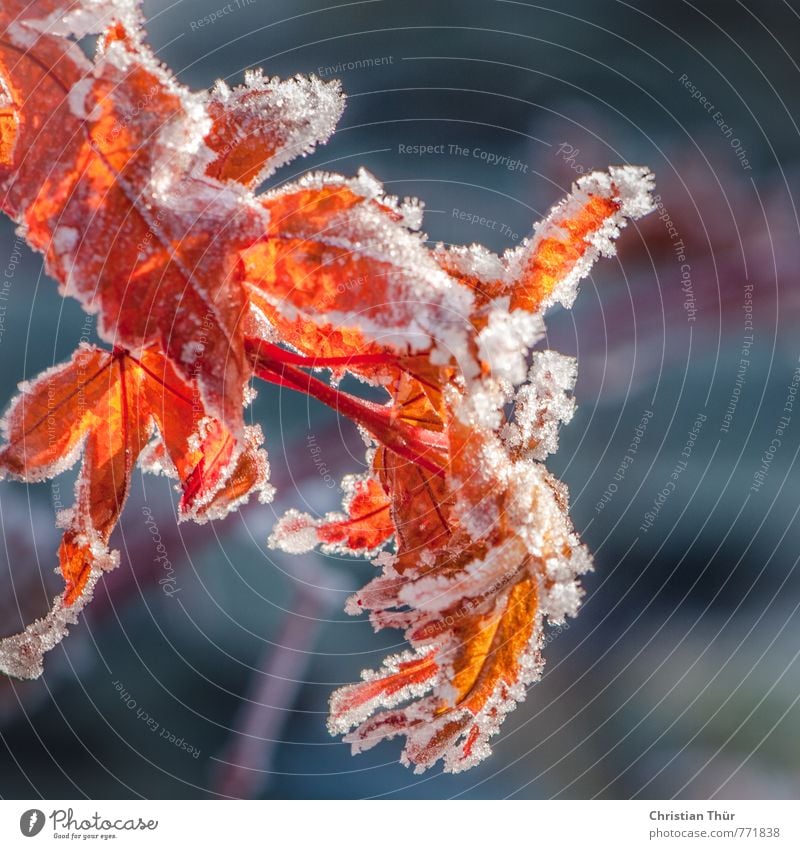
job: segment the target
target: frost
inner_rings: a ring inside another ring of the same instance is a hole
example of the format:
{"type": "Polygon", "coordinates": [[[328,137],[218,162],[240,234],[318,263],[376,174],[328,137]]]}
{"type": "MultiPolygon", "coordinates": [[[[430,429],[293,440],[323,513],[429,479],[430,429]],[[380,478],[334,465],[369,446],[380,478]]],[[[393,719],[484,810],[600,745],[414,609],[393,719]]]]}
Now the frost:
{"type": "Polygon", "coordinates": [[[76,245],[79,239],[79,232],[74,228],[65,226],[57,229],[54,233],[52,241],[52,247],[58,254],[67,255],[74,251],[76,245]]]}
{"type": "Polygon", "coordinates": [[[447,262],[454,271],[466,276],[474,276],[477,280],[488,283],[496,280],[500,280],[507,283],[509,279],[508,263],[481,245],[457,246],[445,250],[444,246],[439,244],[436,249],[442,260],[447,262]]]}
{"type": "Polygon", "coordinates": [[[162,440],[160,436],[157,436],[145,447],[139,457],[139,466],[144,472],[158,476],[163,476],[173,479],[178,479],[178,474],[177,469],[167,453],[162,440]]]}
{"type": "Polygon", "coordinates": [[[524,382],[526,371],[526,353],[545,335],[544,322],[541,316],[521,310],[509,312],[507,298],[489,313],[487,326],[479,333],[477,339],[479,356],[486,364],[496,378],[502,378],[515,385],[524,382]]]}
{"type": "Polygon", "coordinates": [[[568,423],[574,415],[575,402],[570,393],[574,386],[577,373],[576,359],[550,351],[534,353],[528,376],[528,382],[519,389],[514,398],[514,417],[501,431],[502,436],[509,448],[535,460],[542,460],[557,450],[559,425],[568,423]]]}
{"type": "Polygon", "coordinates": [[[0,672],[22,679],[35,679],[43,673],[43,656],[62,641],[69,634],[69,627],[78,623],[80,613],[92,599],[95,586],[103,573],[117,566],[118,560],[114,555],[110,554],[102,543],[97,543],[97,556],[79,598],[67,605],[63,594],[56,597],[50,610],[45,616],[29,625],[23,632],[0,640],[0,672]]]}
{"type": "Polygon", "coordinates": [[[612,255],[623,226],[652,210],[652,176],[644,168],[625,166],[583,176],[526,241],[498,256],[482,247],[429,247],[420,201],[389,196],[377,178],[362,169],[354,178],[315,172],[258,195],[254,189],[280,167],[328,141],[345,103],[338,83],[300,76],[284,81],[248,70],[242,85],[194,93],[180,83],[144,43],[139,3],[132,0],[49,0],[0,10],[6,36],[0,83],[7,210],[31,245],[45,252],[48,271],[98,317],[98,332],[115,350],[80,347],[71,361],[24,385],[3,421],[0,473],[33,482],[59,473],[84,455],[73,508],[60,514],[62,568],[68,588],[44,618],[0,643],[0,670],[26,678],[41,674],[43,654],[61,641],[89,599],[101,572],[117,564],[107,546],[131,483],[132,465],[177,478],[181,519],[218,520],[256,493],[263,504],[274,496],[261,428],[244,425],[253,376],[311,395],[352,418],[366,444],[366,473],[345,478],[342,509],[319,518],[290,509],[275,526],[269,545],[297,555],[311,550],[372,557],[377,574],[345,604],[348,614],[368,613],[373,628],[401,628],[409,648],[332,695],[329,727],[360,751],[397,735],[406,737],[401,761],[420,772],[441,761],[448,772],[461,772],[488,756],[491,738],[542,671],[543,627],[577,614],[591,557],[571,526],[567,491],[543,463],[557,449],[559,427],[573,417],[576,362],[551,351],[533,350],[544,339],[544,311],[556,302],[569,307],[597,258],[612,255]],[[32,78],[16,69],[19,50],[49,65],[59,46],[58,86],[46,74],[32,78]],[[53,116],[73,144],[54,162],[50,140],[37,131],[53,116]],[[384,404],[344,390],[347,374],[386,393],[384,404]],[[87,60],[73,39],[102,32],[94,62],[87,60]],[[12,162],[23,138],[23,165],[12,162]]]}
{"type": "Polygon", "coordinates": [[[516,574],[525,558],[525,548],[517,538],[513,537],[496,548],[492,548],[485,557],[479,558],[469,563],[456,576],[445,576],[437,575],[421,578],[417,581],[404,583],[397,593],[398,602],[428,613],[439,613],[447,610],[463,598],[478,598],[482,601],[503,589],[516,574]]]}
{"type": "Polygon", "coordinates": [[[243,406],[246,407],[250,406],[256,399],[258,396],[257,390],[252,385],[248,385],[245,389],[243,397],[243,406]]]}
{"type": "MultiPolygon", "coordinates": [[[[244,85],[232,88],[220,80],[210,93],[209,108],[213,115],[217,106],[235,126],[235,133],[222,150],[228,154],[235,146],[262,143],[274,151],[249,178],[249,184],[257,185],[269,177],[279,168],[296,158],[311,153],[318,145],[326,142],[334,131],[344,108],[344,98],[338,81],[325,82],[315,77],[296,76],[289,80],[264,77],[260,70],[246,71],[244,85]]],[[[208,150],[204,161],[209,162],[219,155],[217,151],[208,150]]]]}
{"type": "Polygon", "coordinates": [[[71,112],[76,117],[82,120],[97,120],[100,116],[99,111],[95,111],[97,106],[88,111],[86,107],[87,99],[95,83],[93,76],[87,76],[74,84],[70,89],[68,95],[68,101],[71,112]]]}
{"type": "Polygon", "coordinates": [[[267,542],[270,546],[291,554],[300,554],[313,550],[319,543],[317,529],[321,522],[308,515],[290,508],[276,525],[267,542]]]}

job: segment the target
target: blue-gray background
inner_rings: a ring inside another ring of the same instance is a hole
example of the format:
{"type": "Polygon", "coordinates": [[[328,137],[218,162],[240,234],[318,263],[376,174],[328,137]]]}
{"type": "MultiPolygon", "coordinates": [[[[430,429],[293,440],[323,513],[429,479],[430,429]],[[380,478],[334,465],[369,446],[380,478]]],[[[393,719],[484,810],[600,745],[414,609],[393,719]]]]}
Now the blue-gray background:
{"type": "MultiPolygon", "coordinates": [[[[624,233],[619,258],[605,261],[586,282],[574,310],[552,315],[549,344],[579,356],[578,411],[550,465],[571,486],[573,519],[597,558],[583,612],[548,644],[545,677],[505,723],[491,759],[465,775],[413,774],[397,764],[398,744],[384,744],[356,759],[324,730],[330,690],[376,664],[399,640],[341,612],[345,596],[370,577],[373,566],[333,558],[276,556],[264,544],[277,512],[293,505],[316,511],[334,508],[340,495],[331,481],[364,466],[359,435],[304,399],[262,388],[252,413],[265,429],[279,500],[200,529],[173,526],[173,493],[162,479],[138,480],[115,544],[124,550],[120,568],[98,592],[93,610],[34,683],[0,682],[0,794],[4,797],[204,797],[232,791],[277,798],[358,797],[797,797],[800,792],[800,704],[798,541],[800,407],[795,409],[758,492],[750,488],[773,439],[800,354],[797,219],[800,19],[796,2],[500,2],[468,0],[375,0],[335,5],[309,0],[241,0],[210,26],[196,22],[225,5],[218,0],[146,3],[151,39],[161,58],[191,87],[208,88],[218,76],[236,84],[247,67],[284,77],[300,72],[339,76],[350,99],[340,130],[328,146],[276,174],[274,185],[317,167],[349,173],[364,165],[397,194],[418,196],[427,204],[426,231],[433,240],[508,248],[565,193],[579,172],[623,162],[650,165],[677,237],[655,216],[624,233]],[[688,465],[651,527],[641,530],[645,515],[670,477],[698,414],[706,416],[688,465]],[[521,161],[515,172],[473,156],[402,154],[401,144],[457,144],[521,161]],[[144,501],[155,515],[174,570],[168,597],[142,513],[144,501]],[[755,322],[749,365],[738,382],[749,284],[755,322]],[[617,483],[614,476],[645,413],[652,413],[634,461],[617,483]],[[251,764],[237,785],[222,766],[243,754],[251,764]],[[499,223],[494,229],[460,221],[453,210],[475,212],[499,223]],[[685,244],[687,272],[675,254],[676,237],[685,244]],[[722,421],[732,397],[738,398],[729,428],[722,421]]],[[[55,285],[5,222],[0,230],[0,271],[13,270],[0,329],[0,400],[8,402],[17,382],[68,356],[86,327],[79,307],[58,297],[55,285]]],[[[70,502],[69,474],[58,487],[1,484],[0,631],[6,635],[42,611],[56,588],[54,501],[70,502]]]]}

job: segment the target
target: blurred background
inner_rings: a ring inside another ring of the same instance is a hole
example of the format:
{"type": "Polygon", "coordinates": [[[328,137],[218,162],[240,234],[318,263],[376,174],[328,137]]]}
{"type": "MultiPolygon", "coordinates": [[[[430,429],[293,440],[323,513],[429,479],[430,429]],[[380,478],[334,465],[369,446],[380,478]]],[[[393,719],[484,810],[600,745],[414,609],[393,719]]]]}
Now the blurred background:
{"type": "MultiPolygon", "coordinates": [[[[248,67],[285,78],[299,72],[341,79],[349,101],[340,129],[328,146],[277,173],[273,186],[319,168],[351,174],[365,166],[395,194],[417,196],[427,204],[425,229],[432,241],[485,244],[498,252],[517,243],[582,173],[620,163],[646,164],[656,173],[660,210],[624,233],[618,258],[602,262],[584,283],[574,310],[549,316],[548,346],[579,356],[578,411],[549,466],[570,486],[573,521],[596,556],[582,613],[548,643],[544,678],[505,723],[489,760],[464,775],[413,774],[397,763],[399,743],[384,744],[357,758],[325,729],[328,696],[401,645],[398,633],[373,634],[368,621],[344,616],[344,599],[374,571],[366,562],[316,556],[284,557],[265,547],[275,517],[290,506],[318,512],[338,507],[340,475],[364,468],[363,442],[353,429],[307,399],[261,386],[251,414],[266,431],[277,501],[199,528],[175,524],[174,493],[164,479],[138,478],[115,542],[123,558],[70,638],[50,655],[44,678],[31,684],[0,680],[0,795],[4,797],[525,798],[796,798],[800,793],[800,468],[800,404],[786,408],[800,356],[800,238],[798,218],[800,3],[784,2],[569,0],[545,3],[479,0],[381,0],[328,4],[312,0],[145,2],[150,38],[160,57],[192,88],[239,82],[248,67]],[[170,562],[159,564],[142,507],[151,510],[170,562]],[[693,447],[669,497],[659,497],[688,444],[693,447]],[[491,229],[458,219],[462,210],[499,222],[491,229]],[[404,151],[411,145],[441,145],[441,152],[418,157],[404,151]],[[226,7],[213,25],[197,22],[226,7]]],[[[7,281],[0,304],[0,399],[6,405],[18,382],[65,358],[94,327],[73,301],[62,301],[34,257],[4,221],[0,227],[0,261],[7,281]]],[[[70,474],[50,485],[0,485],[0,633],[10,634],[44,611],[57,588],[55,510],[71,502],[70,474]]]]}

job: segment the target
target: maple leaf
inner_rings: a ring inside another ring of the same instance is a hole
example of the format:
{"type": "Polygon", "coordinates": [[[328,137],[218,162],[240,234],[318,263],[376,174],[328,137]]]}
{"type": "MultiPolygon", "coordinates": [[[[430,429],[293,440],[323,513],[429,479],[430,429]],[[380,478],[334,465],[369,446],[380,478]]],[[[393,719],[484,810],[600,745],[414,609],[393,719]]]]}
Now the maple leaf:
{"type": "Polygon", "coordinates": [[[0,165],[6,166],[12,163],[19,125],[19,112],[13,101],[10,90],[0,74],[0,165]]]}
{"type": "Polygon", "coordinates": [[[241,87],[231,90],[220,84],[211,94],[192,93],[180,85],[142,42],[137,2],[47,2],[3,4],[0,14],[0,126],[5,141],[0,149],[0,186],[3,211],[25,226],[28,245],[45,253],[48,273],[60,283],[64,293],[78,298],[87,310],[99,313],[98,333],[109,343],[132,350],[159,343],[186,380],[196,380],[207,406],[238,439],[243,433],[243,387],[249,375],[242,342],[248,304],[241,282],[239,252],[264,233],[270,216],[248,188],[280,164],[306,152],[330,135],[343,107],[338,84],[299,79],[283,82],[249,74],[241,87]],[[94,62],[87,60],[70,38],[89,32],[102,32],[94,62]],[[14,137],[8,132],[11,121],[20,125],[14,137]]]}
{"type": "Polygon", "coordinates": [[[540,672],[544,627],[578,611],[581,575],[592,565],[569,520],[567,492],[543,465],[573,411],[574,360],[534,348],[544,337],[543,311],[556,302],[569,307],[596,258],[612,254],[622,226],[652,210],[652,177],[645,169],[626,165],[582,177],[530,238],[499,257],[481,247],[428,247],[418,202],[393,198],[364,170],[353,179],[318,172],[259,196],[253,190],[277,168],[329,138],[344,105],[338,84],[300,77],[285,82],[249,71],[242,86],[195,93],[180,85],[143,42],[139,4],[133,0],[7,0],[0,9],[0,173],[3,210],[23,227],[28,244],[44,253],[48,272],[88,310],[99,314],[98,332],[114,349],[81,348],[70,361],[25,386],[7,415],[0,470],[28,481],[45,479],[83,457],[74,507],[59,517],[65,529],[58,557],[67,587],[46,618],[0,643],[0,668],[23,677],[40,673],[42,654],[64,637],[103,571],[117,562],[108,544],[128,492],[134,463],[178,479],[181,517],[204,521],[238,507],[255,489],[270,498],[260,429],[244,427],[245,385],[252,376],[315,398],[358,424],[368,443],[368,474],[345,479],[343,511],[319,519],[290,510],[277,525],[270,544],[297,553],[319,546],[326,551],[373,556],[381,572],[348,602],[349,613],[368,611],[375,628],[402,628],[411,648],[332,697],[330,730],[347,735],[356,752],[395,734],[407,737],[402,760],[422,770],[442,758],[447,770],[459,772],[487,756],[491,737],[540,672]],[[386,391],[384,405],[341,390],[338,380],[349,373],[386,391]],[[86,59],[74,39],[100,34],[95,60],[86,59]],[[331,383],[311,372],[330,369],[331,383]]]}
{"type": "Polygon", "coordinates": [[[19,635],[0,640],[0,669],[25,678],[41,673],[41,656],[66,634],[66,625],[88,601],[99,575],[118,564],[118,553],[108,550],[108,542],[127,497],[135,464],[151,439],[149,465],[159,457],[162,469],[177,476],[182,490],[181,513],[196,520],[225,515],[253,490],[266,488],[267,463],[257,437],[251,440],[230,477],[227,472],[233,438],[220,422],[204,414],[190,385],[184,382],[161,352],[145,349],[138,358],[120,350],[109,352],[88,346],[80,348],[68,363],[48,371],[22,389],[2,423],[6,443],[0,451],[0,472],[30,483],[52,477],[73,465],[82,453],[81,469],[76,482],[74,506],[58,517],[65,530],[59,550],[60,565],[66,586],[48,616],[19,635]]]}
{"type": "MultiPolygon", "coordinates": [[[[419,229],[422,209],[415,203],[385,196],[380,183],[363,169],[354,180],[324,173],[312,174],[261,197],[270,215],[270,226],[261,237],[241,253],[251,304],[261,312],[282,341],[321,360],[357,353],[360,358],[392,352],[406,356],[450,342],[461,345],[466,338],[464,326],[472,308],[472,294],[445,273],[429,250],[419,229]]],[[[352,361],[347,369],[375,380],[385,369],[377,355],[364,369],[352,361]]]]}
{"type": "Polygon", "coordinates": [[[362,555],[367,554],[379,548],[395,534],[395,528],[391,515],[391,503],[381,483],[372,476],[352,476],[341,482],[345,493],[344,512],[327,514],[321,521],[295,510],[288,511],[276,526],[270,539],[274,542],[279,540],[283,550],[299,553],[309,551],[318,545],[328,553],[340,552],[362,555]]]}
{"type": "MultiPolygon", "coordinates": [[[[364,521],[374,543],[394,543],[373,561],[382,571],[347,603],[350,614],[369,611],[375,628],[402,628],[413,650],[388,658],[381,670],[363,672],[364,681],[341,689],[331,698],[330,732],[346,733],[355,753],[398,734],[407,737],[402,760],[421,771],[442,758],[447,771],[458,772],[488,756],[490,738],[541,671],[544,627],[576,613],[582,592],[577,580],[592,564],[570,523],[566,490],[541,463],[556,447],[558,426],[571,418],[575,406],[570,394],[576,376],[575,361],[549,351],[529,353],[544,331],[541,312],[556,301],[571,305],[579,282],[599,255],[610,254],[622,225],[650,210],[651,179],[643,169],[620,168],[581,179],[570,197],[555,207],[531,240],[499,257],[481,248],[435,248],[431,254],[453,282],[472,294],[468,315],[472,330],[463,347],[443,357],[434,340],[428,343],[428,367],[424,374],[392,339],[379,361],[400,374],[382,383],[391,397],[386,406],[393,419],[438,439],[436,454],[420,452],[427,465],[397,451],[366,424],[379,442],[372,454],[372,483],[380,510],[364,509],[319,520],[291,511],[277,526],[270,542],[284,550],[303,551],[316,544],[331,549],[324,534],[333,528],[337,551],[347,551],[351,541],[343,531],[351,521],[360,530],[350,553],[363,553],[364,521]],[[514,412],[507,421],[503,408],[510,404],[514,412]]],[[[326,313],[312,315],[307,308],[293,342],[298,348],[332,338],[326,313]]],[[[313,263],[326,263],[328,246],[316,235],[311,246],[296,247],[272,264],[311,262],[300,276],[314,278],[313,263]]],[[[359,271],[368,283],[368,298],[376,292],[367,262],[361,255],[359,271]]],[[[335,353],[343,358],[353,337],[340,330],[335,353]]],[[[336,245],[355,239],[344,224],[336,245]]],[[[338,317],[346,315],[346,299],[336,301],[338,317]]],[[[381,266],[373,271],[379,287],[385,272],[381,266]]],[[[347,316],[345,328],[362,326],[347,316]]],[[[415,445],[425,447],[426,438],[417,434],[415,445]]],[[[457,344],[458,334],[448,334],[449,345],[457,344]]],[[[378,358],[378,335],[370,350],[378,358]]]]}

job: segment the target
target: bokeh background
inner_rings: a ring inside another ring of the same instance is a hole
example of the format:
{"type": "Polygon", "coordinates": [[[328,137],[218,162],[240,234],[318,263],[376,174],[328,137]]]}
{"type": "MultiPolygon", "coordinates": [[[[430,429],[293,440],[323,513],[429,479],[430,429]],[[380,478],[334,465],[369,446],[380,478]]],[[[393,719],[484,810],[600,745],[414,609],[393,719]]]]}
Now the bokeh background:
{"type": "MultiPolygon", "coordinates": [[[[550,316],[548,345],[579,356],[578,411],[550,465],[571,487],[573,521],[596,556],[581,615],[548,643],[545,676],[506,722],[488,761],[464,775],[413,774],[396,763],[400,744],[384,744],[356,759],[324,729],[328,694],[399,645],[399,634],[373,634],[369,622],[344,616],[343,600],[372,574],[370,564],[313,555],[287,558],[266,548],[275,516],[291,505],[320,512],[338,506],[340,475],[364,468],[363,443],[348,425],[304,398],[262,386],[251,413],[265,428],[278,499],[201,528],[175,525],[174,494],[164,479],[138,479],[115,542],[123,557],[70,639],[52,653],[43,679],[29,684],[0,680],[0,796],[14,797],[517,798],[796,798],[800,793],[800,520],[800,402],[772,448],[800,354],[798,191],[800,4],[793,2],[567,0],[547,3],[476,0],[369,0],[332,5],[313,0],[235,0],[212,26],[197,21],[226,5],[220,0],[146,2],[150,37],[161,58],[191,87],[208,88],[219,76],[234,85],[248,67],[284,77],[300,72],[340,78],[350,98],[339,132],[326,147],[276,174],[274,185],[318,167],[350,174],[365,166],[394,193],[423,199],[430,239],[505,249],[524,236],[581,173],[616,163],[647,164],[656,174],[662,208],[622,237],[619,257],[604,261],[584,284],[574,310],[550,316]],[[649,527],[645,519],[702,415],[690,461],[649,527]],[[145,504],[155,517],[174,572],[167,586],[141,510],[145,504]],[[472,155],[450,155],[450,144],[519,161],[513,171],[472,155]],[[643,417],[647,422],[632,464],[618,472],[643,417]],[[401,151],[417,144],[445,145],[446,153],[418,157],[401,151]],[[499,222],[494,230],[458,220],[463,209],[499,222]],[[150,732],[141,711],[175,736],[173,743],[150,732]],[[752,488],[769,450],[763,483],[752,488]],[[747,367],[740,351],[752,333],[747,367]]],[[[13,269],[0,325],[0,401],[11,400],[16,383],[65,358],[92,326],[74,302],[62,300],[34,257],[4,221],[0,227],[0,267],[13,269]]],[[[4,636],[44,611],[56,590],[54,508],[72,497],[69,473],[53,485],[0,484],[0,631],[4,636]]]]}

